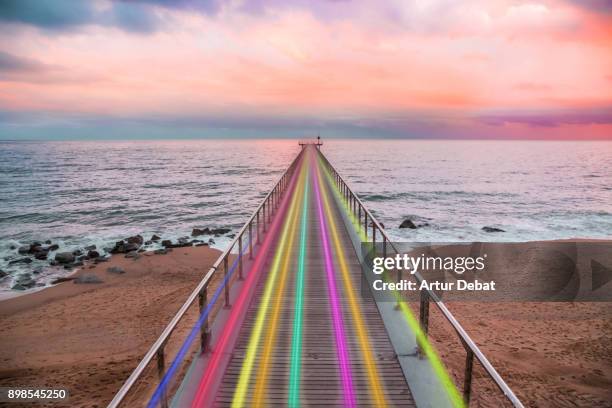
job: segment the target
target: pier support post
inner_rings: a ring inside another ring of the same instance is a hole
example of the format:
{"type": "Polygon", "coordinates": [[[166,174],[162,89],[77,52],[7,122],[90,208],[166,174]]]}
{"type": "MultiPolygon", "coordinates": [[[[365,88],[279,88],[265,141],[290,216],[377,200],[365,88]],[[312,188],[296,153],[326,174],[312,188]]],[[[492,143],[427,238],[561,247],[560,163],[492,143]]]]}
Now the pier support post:
{"type": "Polygon", "coordinates": [[[466,348],[467,353],[466,357],[466,361],[464,377],[464,384],[463,395],[467,407],[469,404],[471,393],[471,389],[473,366],[474,354],[470,348],[466,348]]]}
{"type": "MultiPolygon", "coordinates": [[[[209,352],[210,340],[210,335],[209,320],[207,315],[201,324],[200,331],[200,350],[202,354],[209,352]]],[[[199,292],[199,305],[200,315],[201,317],[207,306],[207,285],[199,292]]]]}
{"type": "MultiPolygon", "coordinates": [[[[165,362],[164,349],[165,345],[158,349],[156,354],[157,358],[157,363],[158,373],[160,380],[163,378],[165,369],[165,362]]],[[[168,408],[167,394],[165,389],[164,389],[160,398],[160,403],[163,408],[168,408]]]]}

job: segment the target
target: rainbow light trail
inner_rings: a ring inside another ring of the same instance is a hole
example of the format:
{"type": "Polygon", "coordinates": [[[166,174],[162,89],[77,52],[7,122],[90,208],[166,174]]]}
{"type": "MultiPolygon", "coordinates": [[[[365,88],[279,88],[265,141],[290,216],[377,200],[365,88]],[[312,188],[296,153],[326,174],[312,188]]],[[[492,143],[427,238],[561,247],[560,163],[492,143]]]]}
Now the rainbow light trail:
{"type": "Polygon", "coordinates": [[[298,263],[298,269],[296,279],[296,294],[293,327],[292,347],[290,373],[289,388],[289,399],[288,404],[291,408],[300,406],[300,390],[301,368],[302,346],[303,313],[304,293],[304,280],[306,256],[307,230],[308,210],[309,178],[307,173],[308,178],[304,188],[304,195],[301,224],[300,249],[298,263]]]}
{"type": "MultiPolygon", "coordinates": [[[[238,296],[235,303],[232,307],[232,311],[225,325],[209,361],[199,383],[191,406],[194,408],[204,407],[212,385],[218,375],[218,371],[223,354],[228,348],[228,344],[234,331],[238,329],[237,324],[244,308],[248,306],[248,290],[242,290],[238,296]]],[[[279,209],[271,224],[269,232],[266,234],[260,250],[257,255],[244,283],[245,288],[253,287],[256,283],[264,262],[266,256],[274,240],[275,235],[280,226],[288,207],[289,199],[293,197],[293,193],[297,186],[298,172],[294,172],[291,179],[287,194],[284,196],[279,209]]]]}
{"type": "Polygon", "coordinates": [[[355,407],[354,392],[350,364],[348,354],[346,348],[346,338],[343,327],[342,316],[338,299],[338,293],[335,280],[335,273],[331,256],[331,249],[328,240],[328,233],[323,212],[319,183],[322,181],[317,177],[314,184],[315,188],[321,235],[325,258],[325,266],[327,278],[329,299],[332,313],[336,346],[343,386],[345,407],[355,407]]]}
{"type": "MultiPolygon", "coordinates": [[[[279,303],[284,285],[289,258],[286,249],[291,247],[295,233],[298,215],[296,208],[304,190],[300,187],[304,184],[306,175],[305,166],[301,167],[297,191],[293,196],[291,206],[279,240],[280,245],[276,250],[271,269],[266,282],[265,291],[258,309],[255,325],[250,337],[246,353],[232,402],[232,407],[240,407],[244,406],[253,367],[256,357],[271,300],[274,292],[280,266],[283,259],[283,268],[280,285],[276,294],[277,298],[273,314],[273,318],[268,328],[268,332],[275,330],[279,313],[279,303]]],[[[267,343],[268,350],[265,354],[260,371],[264,369],[263,365],[269,360],[270,352],[270,342],[267,343]]],[[[259,400],[263,399],[263,392],[259,392],[259,400]]]]}
{"type": "MultiPolygon", "coordinates": [[[[326,189],[323,187],[322,192],[323,201],[333,240],[343,279],[351,313],[355,326],[360,347],[364,360],[368,377],[372,400],[376,406],[388,406],[383,388],[380,383],[380,377],[370,345],[369,337],[355,294],[344,253],[336,226],[333,220],[333,215],[326,189]]],[[[324,185],[320,172],[319,165],[316,166],[318,178],[322,186],[324,185]]]]}
{"type": "MultiPolygon", "coordinates": [[[[399,306],[401,312],[410,328],[416,335],[417,341],[432,367],[434,371],[444,388],[453,406],[461,408],[466,406],[465,402],[445,367],[433,345],[429,341],[427,336],[423,331],[418,321],[414,315],[410,307],[396,290],[394,295],[399,306]]],[[[362,242],[367,242],[368,238],[362,229],[359,221],[357,221],[350,208],[348,203],[336,185],[331,174],[324,164],[323,159],[319,156],[319,161],[322,165],[328,182],[339,201],[343,204],[344,208],[351,219],[354,227],[362,242]]]]}

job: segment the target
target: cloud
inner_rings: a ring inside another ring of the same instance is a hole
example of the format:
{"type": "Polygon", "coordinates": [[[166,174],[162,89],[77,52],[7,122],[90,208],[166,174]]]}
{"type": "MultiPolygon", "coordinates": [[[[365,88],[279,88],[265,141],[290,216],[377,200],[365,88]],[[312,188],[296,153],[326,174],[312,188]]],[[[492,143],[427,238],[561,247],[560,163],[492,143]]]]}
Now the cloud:
{"type": "Polygon", "coordinates": [[[35,60],[28,58],[20,57],[6,52],[0,51],[0,75],[4,73],[21,72],[38,72],[46,70],[46,65],[39,62],[35,60]]]}
{"type": "Polygon", "coordinates": [[[558,127],[566,125],[612,125],[612,107],[603,107],[601,108],[581,109],[559,110],[544,112],[522,112],[510,113],[486,114],[478,116],[476,120],[481,123],[494,126],[501,126],[507,124],[520,124],[538,127],[558,127]]]}
{"type": "Polygon", "coordinates": [[[72,0],[1,0],[0,5],[0,22],[28,25],[51,31],[70,31],[82,26],[94,25],[115,27],[130,32],[148,33],[154,31],[161,25],[162,21],[156,13],[154,9],[146,4],[137,2],[109,2],[105,8],[92,1],[72,0]]]}

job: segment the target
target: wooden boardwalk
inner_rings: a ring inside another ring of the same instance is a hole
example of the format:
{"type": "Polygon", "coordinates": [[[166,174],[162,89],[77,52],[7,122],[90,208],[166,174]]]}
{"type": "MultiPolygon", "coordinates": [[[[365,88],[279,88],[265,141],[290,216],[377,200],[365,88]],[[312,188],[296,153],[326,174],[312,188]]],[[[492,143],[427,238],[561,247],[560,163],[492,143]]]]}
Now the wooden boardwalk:
{"type": "MultiPolygon", "coordinates": [[[[310,193],[306,205],[306,244],[305,248],[303,321],[299,394],[299,406],[346,406],[342,381],[338,360],[327,281],[323,243],[321,239],[321,226],[313,184],[317,180],[312,171],[308,180],[310,193]]],[[[333,196],[332,185],[323,178],[320,187],[327,190],[332,216],[327,220],[334,223],[353,286],[349,288],[342,284],[342,278],[335,276],[350,368],[354,402],[356,406],[372,406],[377,404],[372,397],[368,367],[349,306],[348,291],[352,291],[358,303],[358,311],[366,329],[369,348],[374,359],[379,381],[387,403],[392,406],[415,406],[411,394],[375,302],[361,295],[361,267],[340,213],[342,210],[333,196]]],[[[292,261],[287,274],[284,290],[273,292],[270,305],[280,300],[280,314],[275,336],[275,342],[267,375],[267,387],[265,393],[265,406],[288,406],[290,374],[296,298],[296,281],[302,240],[296,239],[286,251],[292,261]]],[[[259,280],[255,294],[249,306],[229,362],[216,395],[215,406],[230,406],[235,397],[241,374],[262,302],[267,281],[265,272],[259,280]]],[[[256,377],[252,374],[244,400],[244,406],[252,406],[256,377]]],[[[339,254],[333,251],[333,270],[340,274],[339,254]]],[[[276,251],[270,251],[266,256],[265,268],[270,269],[276,251]]],[[[313,152],[311,160],[304,161],[303,166],[320,166],[313,152]]],[[[260,364],[261,356],[259,352],[255,357],[254,368],[260,364]]],[[[280,238],[274,245],[281,246],[280,238]]],[[[304,193],[296,189],[294,194],[304,193]]]]}

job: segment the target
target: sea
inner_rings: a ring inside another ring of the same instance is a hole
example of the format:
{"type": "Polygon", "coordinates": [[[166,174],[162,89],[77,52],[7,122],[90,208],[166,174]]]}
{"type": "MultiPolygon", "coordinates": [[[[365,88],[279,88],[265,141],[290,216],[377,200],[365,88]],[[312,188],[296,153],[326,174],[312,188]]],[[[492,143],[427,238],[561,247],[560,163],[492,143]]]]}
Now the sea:
{"type": "MultiPolygon", "coordinates": [[[[53,279],[71,272],[37,260],[29,264],[9,264],[23,257],[16,249],[34,241],[58,243],[60,253],[95,245],[101,253],[116,241],[139,233],[147,240],[153,233],[172,241],[190,235],[193,228],[229,228],[235,233],[253,212],[300,149],[296,140],[206,140],[73,141],[0,141],[0,276],[0,298],[25,292],[10,289],[25,273],[37,282],[28,292],[48,286],[53,279]]],[[[612,239],[612,141],[532,141],[348,140],[325,140],[321,150],[395,240],[421,242],[481,241],[514,242],[578,238],[612,239]],[[405,219],[411,219],[419,229],[398,228],[405,219]],[[504,231],[486,233],[482,227],[493,227],[504,231]]],[[[212,238],[211,246],[223,249],[231,242],[232,232],[212,238]]]]}

